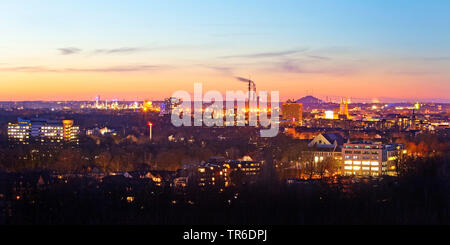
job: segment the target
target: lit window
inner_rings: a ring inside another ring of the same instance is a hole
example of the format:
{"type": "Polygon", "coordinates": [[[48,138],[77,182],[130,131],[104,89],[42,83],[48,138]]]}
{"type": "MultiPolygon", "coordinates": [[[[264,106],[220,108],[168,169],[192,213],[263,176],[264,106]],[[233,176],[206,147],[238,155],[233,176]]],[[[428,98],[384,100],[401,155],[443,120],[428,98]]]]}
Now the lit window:
{"type": "Polygon", "coordinates": [[[353,170],[360,170],[362,168],[359,166],[353,166],[353,170]]]}

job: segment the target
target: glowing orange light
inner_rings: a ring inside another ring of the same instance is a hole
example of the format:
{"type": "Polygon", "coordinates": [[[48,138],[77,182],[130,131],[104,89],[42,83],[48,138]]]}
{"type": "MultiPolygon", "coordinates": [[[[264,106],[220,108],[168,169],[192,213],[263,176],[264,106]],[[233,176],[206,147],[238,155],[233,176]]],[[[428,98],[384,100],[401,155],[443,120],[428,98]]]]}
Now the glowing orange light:
{"type": "Polygon", "coordinates": [[[151,127],[153,124],[150,122],[147,124],[151,127]]]}

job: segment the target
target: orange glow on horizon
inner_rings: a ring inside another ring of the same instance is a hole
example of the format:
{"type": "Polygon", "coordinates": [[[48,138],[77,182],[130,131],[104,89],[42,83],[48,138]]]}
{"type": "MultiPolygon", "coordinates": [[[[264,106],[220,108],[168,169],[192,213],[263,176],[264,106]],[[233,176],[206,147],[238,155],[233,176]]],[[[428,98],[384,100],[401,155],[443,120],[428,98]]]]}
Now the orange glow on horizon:
{"type": "MultiPolygon", "coordinates": [[[[245,84],[237,82],[233,75],[221,74],[200,68],[198,69],[181,69],[168,71],[144,72],[111,72],[100,73],[92,72],[70,73],[10,72],[0,72],[0,101],[40,100],[92,100],[98,95],[106,99],[131,100],[144,100],[148,98],[159,100],[170,97],[172,93],[178,90],[184,90],[192,94],[194,82],[203,82],[203,91],[216,90],[224,94],[226,90],[247,90],[245,84]]],[[[252,76],[256,83],[258,90],[279,91],[281,100],[292,98],[299,98],[309,94],[323,98],[327,95],[360,98],[378,98],[382,97],[401,98],[445,98],[449,96],[441,85],[445,79],[437,77],[420,77],[373,73],[340,75],[320,74],[306,74],[265,72],[252,76]],[[428,79],[430,83],[423,83],[424,79],[428,79]]],[[[245,73],[245,71],[239,71],[235,73],[245,73]]]]}

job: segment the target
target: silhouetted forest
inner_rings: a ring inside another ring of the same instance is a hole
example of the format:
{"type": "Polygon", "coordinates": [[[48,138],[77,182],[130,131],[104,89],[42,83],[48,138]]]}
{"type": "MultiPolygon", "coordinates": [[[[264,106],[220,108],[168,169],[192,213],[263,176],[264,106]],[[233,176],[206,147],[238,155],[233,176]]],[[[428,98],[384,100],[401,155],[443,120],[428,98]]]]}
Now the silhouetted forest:
{"type": "Polygon", "coordinates": [[[159,186],[148,180],[114,176],[104,177],[101,181],[88,177],[76,177],[63,181],[54,180],[50,185],[47,172],[1,173],[0,223],[5,224],[449,224],[450,198],[449,163],[446,157],[431,157],[409,160],[406,172],[399,178],[387,177],[379,179],[359,179],[347,177],[317,180],[308,180],[289,185],[274,176],[267,178],[262,176],[256,184],[235,186],[222,190],[212,187],[205,189],[193,187],[181,192],[167,185],[159,186]],[[35,183],[41,176],[46,180],[40,185],[35,183]]]}

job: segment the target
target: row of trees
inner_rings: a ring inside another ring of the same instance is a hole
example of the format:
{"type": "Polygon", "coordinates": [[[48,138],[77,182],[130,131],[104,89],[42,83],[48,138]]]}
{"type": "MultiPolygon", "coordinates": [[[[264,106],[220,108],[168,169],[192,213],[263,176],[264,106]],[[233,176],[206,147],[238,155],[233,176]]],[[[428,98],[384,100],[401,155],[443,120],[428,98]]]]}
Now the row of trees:
{"type": "Polygon", "coordinates": [[[36,180],[39,173],[30,182],[34,184],[17,199],[13,187],[17,181],[27,181],[27,175],[0,173],[0,192],[9,194],[5,195],[6,202],[11,204],[8,208],[0,210],[0,224],[185,224],[290,224],[294,225],[307,224],[450,224],[450,197],[448,193],[450,186],[450,163],[441,156],[411,159],[406,162],[408,168],[403,177],[347,184],[331,184],[325,181],[312,181],[297,185],[287,185],[280,181],[272,182],[262,181],[252,185],[241,185],[228,188],[221,192],[213,189],[201,190],[196,188],[180,195],[168,188],[157,188],[145,180],[124,178],[123,176],[112,176],[105,178],[100,182],[90,178],[70,178],[67,183],[57,182],[40,189],[35,187],[36,180]],[[133,197],[130,202],[126,197],[133,197]]]}
{"type": "Polygon", "coordinates": [[[447,131],[440,131],[435,134],[421,134],[415,137],[411,137],[401,138],[397,139],[397,143],[403,144],[411,155],[419,156],[423,156],[440,155],[450,152],[450,136],[447,131]]]}

